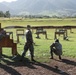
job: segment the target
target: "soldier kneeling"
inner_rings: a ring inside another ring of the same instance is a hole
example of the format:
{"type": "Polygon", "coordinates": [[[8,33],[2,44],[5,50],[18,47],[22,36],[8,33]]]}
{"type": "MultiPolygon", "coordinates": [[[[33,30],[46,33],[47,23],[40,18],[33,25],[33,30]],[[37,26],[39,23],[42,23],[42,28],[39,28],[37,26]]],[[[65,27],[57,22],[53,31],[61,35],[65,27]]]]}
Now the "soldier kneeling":
{"type": "Polygon", "coordinates": [[[54,53],[58,56],[59,56],[60,61],[61,60],[62,50],[62,46],[58,39],[57,38],[53,44],[52,42],[52,45],[50,47],[51,59],[53,59],[53,53],[54,53]]]}

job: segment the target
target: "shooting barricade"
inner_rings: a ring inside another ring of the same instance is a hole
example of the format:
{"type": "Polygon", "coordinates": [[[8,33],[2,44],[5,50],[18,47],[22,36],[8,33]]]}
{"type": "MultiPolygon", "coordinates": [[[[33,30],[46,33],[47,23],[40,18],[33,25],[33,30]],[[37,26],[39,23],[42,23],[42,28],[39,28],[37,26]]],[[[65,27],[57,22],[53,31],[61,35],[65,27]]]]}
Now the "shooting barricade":
{"type": "Polygon", "coordinates": [[[17,55],[17,43],[14,43],[13,36],[13,32],[7,32],[2,28],[1,27],[1,22],[0,24],[0,56],[2,53],[2,48],[5,47],[12,48],[12,53],[13,57],[15,55],[17,55]],[[10,37],[11,33],[12,35],[12,40],[10,37]]]}
{"type": "Polygon", "coordinates": [[[24,36],[24,29],[17,29],[16,32],[17,39],[17,43],[19,43],[19,36],[24,36]]]}
{"type": "Polygon", "coordinates": [[[60,35],[58,36],[62,35],[63,35],[63,37],[64,41],[67,37],[67,29],[63,29],[59,28],[55,30],[55,35],[54,39],[57,39],[57,35],[60,35]]]}
{"type": "Polygon", "coordinates": [[[40,38],[39,35],[40,34],[44,34],[46,39],[47,39],[47,33],[44,29],[43,31],[43,28],[37,28],[36,31],[37,37],[35,38],[40,38]]]}

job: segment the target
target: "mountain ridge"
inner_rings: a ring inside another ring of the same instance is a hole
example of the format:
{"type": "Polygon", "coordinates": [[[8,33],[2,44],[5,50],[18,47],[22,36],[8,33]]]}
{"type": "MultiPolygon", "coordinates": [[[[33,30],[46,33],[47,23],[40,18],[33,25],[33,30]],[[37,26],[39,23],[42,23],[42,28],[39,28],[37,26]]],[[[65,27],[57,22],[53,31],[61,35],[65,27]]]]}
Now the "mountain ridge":
{"type": "Polygon", "coordinates": [[[57,14],[68,15],[72,15],[76,14],[76,10],[75,12],[76,8],[75,6],[76,4],[75,0],[65,0],[67,1],[59,0],[17,0],[17,1],[9,3],[5,2],[0,3],[0,10],[1,10],[5,11],[1,8],[5,7],[8,11],[9,10],[12,14],[25,15],[29,14],[27,15],[32,14],[37,14],[48,15],[52,15],[50,14],[56,15],[57,12],[57,14]],[[2,5],[4,6],[1,6],[2,5]]]}

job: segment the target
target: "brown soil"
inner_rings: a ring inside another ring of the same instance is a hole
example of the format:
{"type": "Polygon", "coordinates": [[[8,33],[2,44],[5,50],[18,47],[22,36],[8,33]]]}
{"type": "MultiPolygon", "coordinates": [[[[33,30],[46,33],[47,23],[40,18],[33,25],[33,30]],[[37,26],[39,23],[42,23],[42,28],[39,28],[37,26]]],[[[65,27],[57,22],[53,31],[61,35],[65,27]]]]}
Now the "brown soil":
{"type": "Polygon", "coordinates": [[[48,63],[42,63],[37,61],[33,62],[31,62],[27,59],[28,60],[24,60],[21,62],[17,60],[15,61],[14,59],[14,62],[7,60],[5,58],[1,60],[0,67],[0,75],[76,75],[76,59],[71,58],[73,59],[66,57],[68,58],[65,57],[61,60],[57,59],[59,58],[49,59],[51,61],[48,63]],[[1,63],[4,62],[6,63],[1,63]]]}

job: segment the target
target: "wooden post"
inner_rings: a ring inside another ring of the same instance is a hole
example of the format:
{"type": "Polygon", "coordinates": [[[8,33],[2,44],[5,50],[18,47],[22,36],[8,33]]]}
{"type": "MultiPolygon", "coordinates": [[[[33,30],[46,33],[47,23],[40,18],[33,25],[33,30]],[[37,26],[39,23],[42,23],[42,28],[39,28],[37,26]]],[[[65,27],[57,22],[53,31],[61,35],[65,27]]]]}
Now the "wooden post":
{"type": "Polygon", "coordinates": [[[12,47],[12,53],[13,57],[15,55],[17,55],[17,44],[15,42],[12,47]]]}
{"type": "Polygon", "coordinates": [[[0,57],[2,54],[2,47],[0,47],[0,57]]]}
{"type": "Polygon", "coordinates": [[[45,32],[45,37],[47,40],[47,32],[45,32]]]}
{"type": "Polygon", "coordinates": [[[0,29],[1,27],[1,22],[0,24],[0,29]]]}
{"type": "Polygon", "coordinates": [[[19,35],[17,33],[17,43],[19,43],[19,35]]]}
{"type": "Polygon", "coordinates": [[[63,40],[65,40],[65,32],[63,35],[63,40]]]}
{"type": "Polygon", "coordinates": [[[16,32],[17,39],[17,43],[19,43],[19,36],[24,36],[24,29],[17,29],[16,32]]]}
{"type": "Polygon", "coordinates": [[[67,33],[67,29],[65,30],[66,36],[66,38],[68,34],[67,33]]]}

